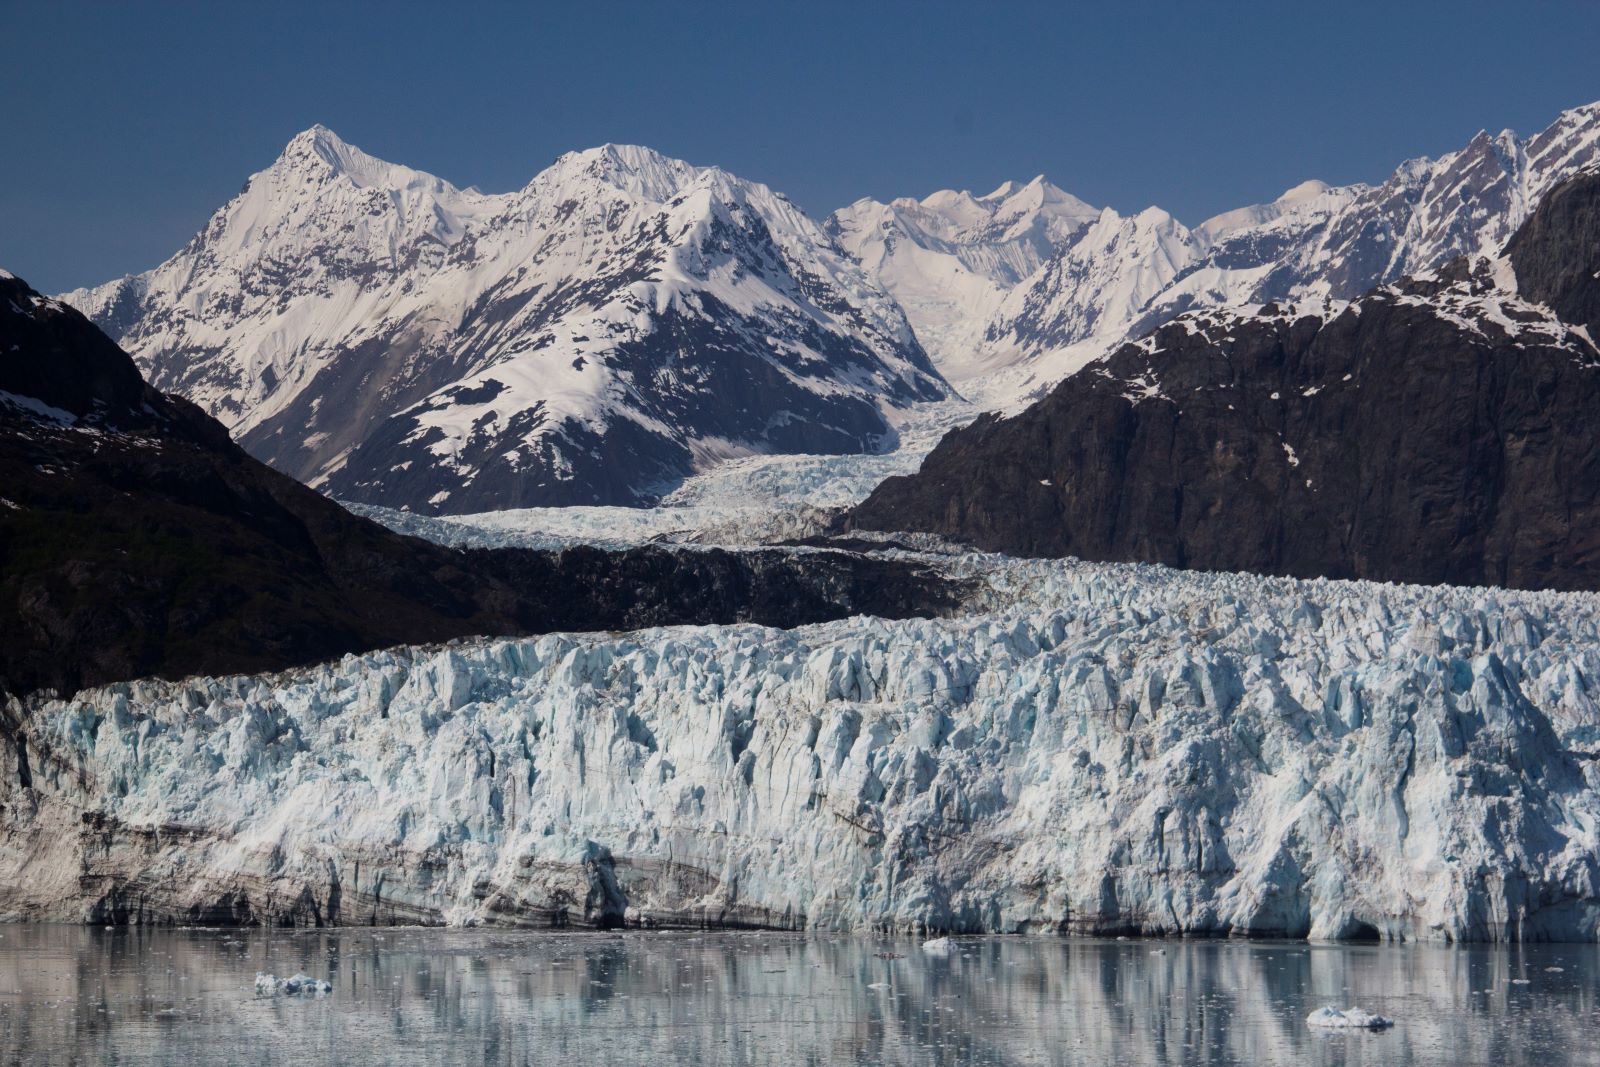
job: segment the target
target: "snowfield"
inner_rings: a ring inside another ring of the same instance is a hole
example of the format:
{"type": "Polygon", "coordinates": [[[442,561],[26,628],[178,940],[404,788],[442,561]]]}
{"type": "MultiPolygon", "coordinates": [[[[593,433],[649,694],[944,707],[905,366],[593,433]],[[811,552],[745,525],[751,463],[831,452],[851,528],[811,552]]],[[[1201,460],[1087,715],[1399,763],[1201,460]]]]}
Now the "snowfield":
{"type": "Polygon", "coordinates": [[[1600,848],[1600,720],[1589,681],[1600,676],[1600,600],[1593,596],[1276,579],[967,555],[944,564],[982,585],[967,617],[897,622],[860,618],[783,632],[744,625],[559,636],[379,652],[281,675],[124,684],[10,708],[25,744],[4,753],[0,861],[8,918],[571,924],[712,924],[945,931],[1110,931],[1436,940],[1595,939],[1600,848]]]}

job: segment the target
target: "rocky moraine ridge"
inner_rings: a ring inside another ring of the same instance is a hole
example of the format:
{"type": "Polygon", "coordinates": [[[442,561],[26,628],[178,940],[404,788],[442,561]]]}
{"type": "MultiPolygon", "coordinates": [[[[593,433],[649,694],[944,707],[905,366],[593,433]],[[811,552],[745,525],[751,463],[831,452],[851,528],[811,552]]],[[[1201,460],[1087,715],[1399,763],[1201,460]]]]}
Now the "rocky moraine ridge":
{"type": "Polygon", "coordinates": [[[1432,273],[1380,287],[1347,305],[1265,305],[1253,311],[1187,314],[1059,384],[1046,398],[1014,417],[988,416],[943,438],[915,475],[888,479],[848,517],[855,529],[937,532],[988,549],[1031,555],[1154,562],[1196,569],[1419,582],[1571,589],[1600,589],[1600,445],[1593,431],[1600,412],[1600,284],[1598,280],[1600,176],[1589,172],[1551,192],[1498,258],[1464,257],[1432,273]]]}

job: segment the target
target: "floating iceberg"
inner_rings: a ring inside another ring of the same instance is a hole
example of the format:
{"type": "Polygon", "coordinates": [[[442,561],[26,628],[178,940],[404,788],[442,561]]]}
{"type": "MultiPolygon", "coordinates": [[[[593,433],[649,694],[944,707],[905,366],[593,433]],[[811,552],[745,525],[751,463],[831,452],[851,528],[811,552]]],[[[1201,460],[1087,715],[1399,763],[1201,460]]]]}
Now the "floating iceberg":
{"type": "Polygon", "coordinates": [[[271,974],[257,973],[255,980],[255,991],[258,996],[290,995],[317,996],[324,996],[332,993],[332,986],[329,982],[298,973],[287,979],[280,979],[271,974]]]}
{"type": "Polygon", "coordinates": [[[953,943],[949,937],[940,937],[923,942],[921,948],[926,954],[942,956],[949,955],[953,949],[953,943]]]}
{"type": "Polygon", "coordinates": [[[1323,1007],[1311,1013],[1307,1018],[1307,1024],[1315,1028],[1380,1030],[1394,1026],[1394,1020],[1353,1007],[1342,1011],[1331,1007],[1323,1007]]]}

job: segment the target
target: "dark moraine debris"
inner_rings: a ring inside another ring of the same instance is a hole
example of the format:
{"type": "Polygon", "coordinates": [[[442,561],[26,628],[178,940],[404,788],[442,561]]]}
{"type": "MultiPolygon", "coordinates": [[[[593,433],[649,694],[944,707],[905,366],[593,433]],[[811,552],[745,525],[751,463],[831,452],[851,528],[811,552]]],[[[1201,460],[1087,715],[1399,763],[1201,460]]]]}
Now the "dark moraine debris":
{"type": "Polygon", "coordinates": [[[388,531],[247,456],[215,421],[185,400],[157,392],[143,381],[129,357],[81,315],[0,271],[0,695],[51,687],[59,692],[145,675],[178,676],[273,670],[387,645],[438,642],[458,637],[741,621],[787,626],[864,613],[898,617],[949,611],[960,601],[960,587],[917,565],[841,552],[695,551],[653,547],[621,552],[450,549],[388,531]]]}
{"type": "Polygon", "coordinates": [[[1507,256],[1523,295],[1513,294],[1506,262],[1456,260],[1436,274],[1377,288],[1342,310],[1265,306],[1252,315],[1216,311],[1185,316],[1059,384],[1050,394],[1012,419],[989,415],[945,437],[915,475],[888,479],[845,519],[844,529],[932,532],[1003,552],[1304,576],[1562,589],[1600,589],[1600,353],[1591,339],[1600,316],[1600,177],[1584,174],[1553,191],[1511,241],[1507,256]]]}

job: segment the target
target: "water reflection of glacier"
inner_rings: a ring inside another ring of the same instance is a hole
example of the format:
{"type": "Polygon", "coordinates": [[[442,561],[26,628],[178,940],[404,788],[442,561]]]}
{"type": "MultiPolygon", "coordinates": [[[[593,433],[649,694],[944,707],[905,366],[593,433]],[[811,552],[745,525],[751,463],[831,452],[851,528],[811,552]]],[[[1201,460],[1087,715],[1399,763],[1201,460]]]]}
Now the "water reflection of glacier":
{"type": "Polygon", "coordinates": [[[1600,1063],[1600,1044],[1589,1039],[1600,1014],[1600,948],[1555,945],[1508,949],[1000,938],[962,941],[949,959],[928,956],[914,942],[772,934],[546,934],[414,929],[291,933],[8,927],[0,939],[0,1057],[7,1063],[501,1063],[886,1064],[1532,1064],[1600,1063]],[[1304,1027],[1306,1012],[1324,1003],[1359,1004],[1399,1019],[1386,1034],[1320,1035],[1304,1027]],[[327,1000],[257,999],[251,991],[256,970],[299,971],[329,976],[337,992],[327,1000]]]}

